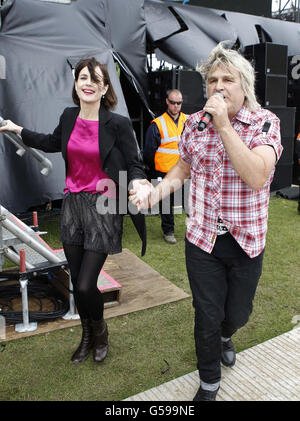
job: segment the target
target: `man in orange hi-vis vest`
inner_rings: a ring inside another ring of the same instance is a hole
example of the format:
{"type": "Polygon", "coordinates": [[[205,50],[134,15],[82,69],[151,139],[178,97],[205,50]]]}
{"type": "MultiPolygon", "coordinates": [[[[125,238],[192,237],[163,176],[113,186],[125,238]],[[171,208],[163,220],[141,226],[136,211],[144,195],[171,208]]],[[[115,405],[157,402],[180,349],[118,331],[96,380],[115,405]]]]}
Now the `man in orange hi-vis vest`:
{"type": "MultiPolygon", "coordinates": [[[[187,116],[181,112],[182,101],[182,95],[180,91],[176,89],[168,90],[166,100],[167,108],[166,112],[152,121],[146,133],[145,140],[145,144],[143,153],[144,159],[150,170],[151,178],[162,179],[166,174],[177,162],[179,158],[178,146],[178,142],[182,133],[187,116]]],[[[170,197],[170,206],[166,209],[160,204],[161,225],[165,241],[170,244],[175,244],[176,240],[174,233],[174,216],[173,212],[174,198],[173,193],[170,197]]]]}

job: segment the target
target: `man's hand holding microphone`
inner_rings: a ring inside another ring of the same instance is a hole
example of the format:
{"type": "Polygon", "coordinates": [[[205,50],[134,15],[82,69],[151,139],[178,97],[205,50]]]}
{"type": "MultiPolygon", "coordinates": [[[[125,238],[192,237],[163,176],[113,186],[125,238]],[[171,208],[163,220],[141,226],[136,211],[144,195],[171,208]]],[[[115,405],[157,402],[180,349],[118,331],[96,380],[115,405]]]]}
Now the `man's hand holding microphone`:
{"type": "Polygon", "coordinates": [[[198,125],[198,131],[202,131],[206,128],[210,121],[212,122],[216,130],[217,130],[225,125],[230,124],[228,116],[227,106],[225,100],[225,98],[222,92],[215,92],[207,101],[203,109],[205,112],[198,125]]]}

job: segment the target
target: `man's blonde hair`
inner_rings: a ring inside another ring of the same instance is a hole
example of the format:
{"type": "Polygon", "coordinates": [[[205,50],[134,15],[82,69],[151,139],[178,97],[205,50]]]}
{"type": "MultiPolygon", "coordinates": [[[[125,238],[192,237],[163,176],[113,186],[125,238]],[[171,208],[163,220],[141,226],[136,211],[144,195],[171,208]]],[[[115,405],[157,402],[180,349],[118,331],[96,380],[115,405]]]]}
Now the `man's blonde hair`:
{"type": "Polygon", "coordinates": [[[224,42],[221,42],[212,50],[207,60],[201,65],[196,68],[197,72],[198,70],[206,83],[210,74],[217,66],[222,65],[229,69],[232,68],[236,70],[240,75],[242,87],[245,94],[245,99],[244,104],[250,111],[254,111],[261,106],[258,104],[255,93],[255,72],[251,63],[235,50],[224,48],[224,42]]]}

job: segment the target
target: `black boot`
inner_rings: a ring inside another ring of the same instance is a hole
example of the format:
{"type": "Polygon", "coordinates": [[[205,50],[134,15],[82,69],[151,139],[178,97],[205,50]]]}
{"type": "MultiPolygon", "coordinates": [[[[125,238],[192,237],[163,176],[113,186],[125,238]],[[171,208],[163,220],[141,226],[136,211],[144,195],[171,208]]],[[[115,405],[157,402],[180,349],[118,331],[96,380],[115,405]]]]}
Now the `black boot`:
{"type": "Polygon", "coordinates": [[[106,358],[108,350],[108,334],[107,325],[103,318],[102,320],[98,321],[92,321],[93,332],[94,338],[94,348],[93,357],[95,362],[100,362],[104,360],[106,358]]]}
{"type": "Polygon", "coordinates": [[[82,338],[80,344],[78,348],[73,355],[71,359],[71,361],[75,363],[79,363],[84,361],[88,358],[89,354],[94,342],[92,327],[91,321],[88,319],[81,319],[82,329],[82,338]]]}

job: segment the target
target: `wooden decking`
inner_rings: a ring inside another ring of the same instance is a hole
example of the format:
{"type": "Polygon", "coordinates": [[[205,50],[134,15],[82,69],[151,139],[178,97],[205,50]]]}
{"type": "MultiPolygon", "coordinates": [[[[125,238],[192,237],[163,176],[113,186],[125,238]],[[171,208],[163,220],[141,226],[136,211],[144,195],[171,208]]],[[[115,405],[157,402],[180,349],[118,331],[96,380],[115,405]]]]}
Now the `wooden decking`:
{"type": "MultiPolygon", "coordinates": [[[[300,401],[300,326],[288,332],[237,354],[237,360],[234,368],[222,368],[222,378],[221,387],[217,396],[217,401],[300,401]]],[[[199,381],[198,370],[151,389],[128,398],[124,401],[191,401],[193,398],[199,386],[199,381]]]]}

